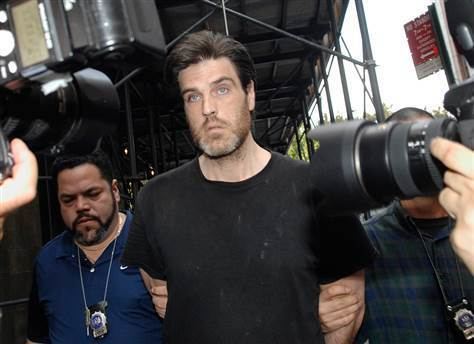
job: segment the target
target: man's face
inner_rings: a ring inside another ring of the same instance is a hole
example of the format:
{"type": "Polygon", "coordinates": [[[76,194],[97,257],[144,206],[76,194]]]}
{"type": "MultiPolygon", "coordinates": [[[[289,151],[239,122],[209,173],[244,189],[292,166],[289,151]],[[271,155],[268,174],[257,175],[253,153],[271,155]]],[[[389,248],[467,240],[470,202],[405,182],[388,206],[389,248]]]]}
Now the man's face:
{"type": "Polygon", "coordinates": [[[117,204],[120,199],[117,183],[114,179],[112,186],[102,177],[99,169],[93,164],[86,163],[70,169],[66,169],[60,172],[57,177],[58,185],[58,195],[62,217],[66,226],[72,230],[75,240],[80,244],[88,246],[96,244],[103,241],[112,221],[117,213],[117,204]]]}
{"type": "Polygon", "coordinates": [[[186,116],[194,142],[210,158],[218,158],[230,155],[240,147],[250,134],[251,117],[250,113],[255,107],[255,95],[253,81],[247,88],[247,94],[243,89],[234,66],[227,57],[202,61],[192,65],[181,71],[178,76],[178,81],[183,99],[186,116]]]}

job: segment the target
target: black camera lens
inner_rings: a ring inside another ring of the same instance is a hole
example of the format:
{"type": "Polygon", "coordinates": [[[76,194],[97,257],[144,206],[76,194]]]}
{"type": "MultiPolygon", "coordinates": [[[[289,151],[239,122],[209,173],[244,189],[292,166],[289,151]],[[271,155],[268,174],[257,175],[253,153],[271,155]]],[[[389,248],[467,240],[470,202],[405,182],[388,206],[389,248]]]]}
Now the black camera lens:
{"type": "Polygon", "coordinates": [[[118,123],[117,118],[120,105],[118,95],[114,86],[108,77],[103,72],[88,68],[76,72],[71,75],[71,79],[65,86],[45,95],[40,84],[32,84],[17,91],[0,90],[0,128],[6,138],[18,137],[25,141],[33,151],[50,154],[58,154],[65,151],[79,154],[90,152],[96,147],[97,143],[102,136],[112,132],[118,123]]]}
{"type": "Polygon", "coordinates": [[[431,155],[429,146],[432,139],[438,136],[458,141],[457,121],[448,118],[428,121],[410,122],[390,122],[379,125],[366,121],[350,121],[315,128],[308,134],[309,138],[319,141],[319,148],[314,154],[311,161],[313,181],[318,191],[324,195],[326,211],[335,212],[361,211],[378,207],[391,201],[396,197],[403,199],[424,195],[433,195],[440,191],[443,185],[442,177],[445,169],[443,165],[431,155]]]}

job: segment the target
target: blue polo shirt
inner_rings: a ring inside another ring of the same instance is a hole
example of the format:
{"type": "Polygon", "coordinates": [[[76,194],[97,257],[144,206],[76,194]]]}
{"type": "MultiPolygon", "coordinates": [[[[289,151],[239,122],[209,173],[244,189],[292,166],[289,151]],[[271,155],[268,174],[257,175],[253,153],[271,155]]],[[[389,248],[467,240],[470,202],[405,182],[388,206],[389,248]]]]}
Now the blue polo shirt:
{"type": "MultiPolygon", "coordinates": [[[[108,325],[108,334],[103,338],[94,340],[91,330],[88,337],[86,331],[83,299],[77,257],[77,249],[70,231],[65,231],[43,247],[36,260],[33,286],[29,304],[28,339],[34,342],[71,344],[78,343],[109,343],[113,344],[128,343],[161,343],[161,321],[154,309],[151,298],[143,283],[138,269],[121,265],[120,260],[126,241],[131,223],[132,215],[128,212],[125,224],[117,241],[111,269],[107,295],[108,306],[106,310],[108,325]]],[[[113,241],[100,257],[95,264],[91,264],[81,251],[80,258],[86,298],[88,307],[102,301],[113,245],[113,241]]]]}

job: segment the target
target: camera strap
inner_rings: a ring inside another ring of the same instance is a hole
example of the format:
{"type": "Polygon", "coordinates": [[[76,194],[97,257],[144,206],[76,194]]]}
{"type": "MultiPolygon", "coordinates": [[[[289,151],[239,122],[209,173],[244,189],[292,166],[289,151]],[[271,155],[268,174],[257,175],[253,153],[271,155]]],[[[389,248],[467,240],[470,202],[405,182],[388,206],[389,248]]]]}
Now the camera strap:
{"type": "MultiPolygon", "coordinates": [[[[461,291],[461,299],[451,304],[449,303],[443,283],[439,272],[429,251],[425,240],[420,230],[413,220],[410,217],[409,220],[415,229],[423,245],[424,249],[434,273],[439,289],[441,293],[449,321],[453,324],[457,330],[461,332],[466,341],[474,339],[474,314],[471,306],[465,295],[463,281],[461,276],[459,260],[456,254],[452,251],[454,257],[459,286],[461,291]]],[[[452,228],[451,221],[452,221],[449,217],[449,228],[452,228]]]]}

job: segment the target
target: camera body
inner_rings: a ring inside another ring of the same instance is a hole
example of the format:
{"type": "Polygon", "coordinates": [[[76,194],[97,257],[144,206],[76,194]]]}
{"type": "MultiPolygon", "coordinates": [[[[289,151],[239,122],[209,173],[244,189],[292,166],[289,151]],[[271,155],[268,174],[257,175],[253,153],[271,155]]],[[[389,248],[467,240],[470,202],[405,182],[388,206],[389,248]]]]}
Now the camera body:
{"type": "MultiPolygon", "coordinates": [[[[116,128],[120,106],[119,98],[115,88],[108,76],[97,70],[90,68],[85,68],[70,74],[70,80],[53,92],[44,94],[40,84],[33,83],[14,92],[6,91],[0,92],[0,138],[6,141],[2,146],[7,145],[7,140],[16,137],[20,138],[28,144],[29,148],[36,152],[54,155],[67,151],[81,154],[92,151],[96,146],[100,137],[109,133],[116,128]]],[[[0,166],[8,156],[0,155],[0,166]]]]}
{"type": "Polygon", "coordinates": [[[8,0],[0,2],[0,86],[13,90],[21,88],[27,80],[44,82],[51,78],[51,74],[74,71],[82,68],[92,61],[112,56],[127,56],[136,50],[140,50],[161,55],[165,53],[165,43],[160,21],[154,1],[141,0],[8,0]]]}
{"type": "Polygon", "coordinates": [[[128,66],[142,63],[148,58],[154,58],[165,54],[166,46],[159,16],[154,1],[148,0],[0,0],[0,181],[8,175],[13,163],[8,150],[8,139],[19,136],[36,152],[56,155],[66,151],[80,154],[93,151],[101,137],[114,131],[117,126],[120,103],[115,87],[107,75],[100,71],[87,67],[104,65],[111,60],[126,61],[128,66]]]}

